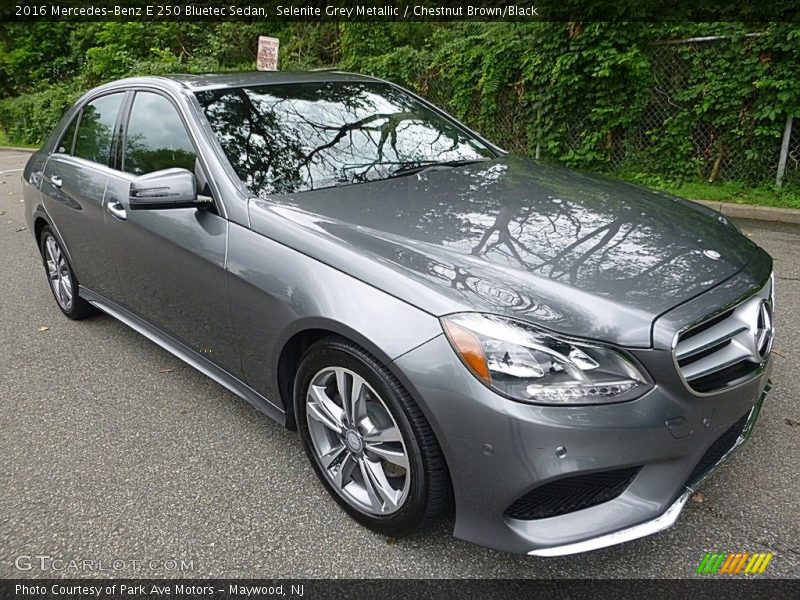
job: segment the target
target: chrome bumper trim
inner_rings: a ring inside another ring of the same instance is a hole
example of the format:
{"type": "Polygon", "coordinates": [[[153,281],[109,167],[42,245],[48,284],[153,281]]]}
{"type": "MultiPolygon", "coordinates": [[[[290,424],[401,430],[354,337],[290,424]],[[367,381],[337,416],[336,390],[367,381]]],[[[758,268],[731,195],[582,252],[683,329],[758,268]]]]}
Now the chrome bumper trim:
{"type": "Polygon", "coordinates": [[[771,388],[771,382],[768,381],[758,400],[751,410],[742,432],[733,445],[712,467],[696,480],[686,483],[683,489],[677,498],[664,513],[653,519],[625,529],[579,542],[558,546],[537,549],[529,551],[527,555],[536,556],[562,556],[590,551],[630,541],[657,533],[671,527],[677,520],[685,504],[689,498],[706,480],[715,471],[731,457],[750,437],[764,400],[771,388]]]}
{"type": "Polygon", "coordinates": [[[687,489],[679,497],[663,514],[656,518],[632,527],[605,535],[580,542],[561,546],[532,550],[527,554],[537,556],[560,556],[580,553],[607,547],[650,535],[671,527],[676,522],[685,503],[693,492],[687,489]]]}

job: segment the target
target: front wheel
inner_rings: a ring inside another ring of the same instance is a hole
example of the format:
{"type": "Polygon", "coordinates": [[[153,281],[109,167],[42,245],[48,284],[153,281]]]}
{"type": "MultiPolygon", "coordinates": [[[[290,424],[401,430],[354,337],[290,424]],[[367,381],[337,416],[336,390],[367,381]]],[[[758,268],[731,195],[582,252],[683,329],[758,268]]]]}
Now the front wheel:
{"type": "Polygon", "coordinates": [[[371,529],[385,535],[400,536],[426,526],[442,513],[448,501],[449,477],[442,453],[428,423],[417,405],[395,377],[373,357],[354,344],[338,338],[328,338],[313,345],[303,357],[295,381],[295,412],[302,443],[318,476],[333,497],[352,518],[371,529]]]}

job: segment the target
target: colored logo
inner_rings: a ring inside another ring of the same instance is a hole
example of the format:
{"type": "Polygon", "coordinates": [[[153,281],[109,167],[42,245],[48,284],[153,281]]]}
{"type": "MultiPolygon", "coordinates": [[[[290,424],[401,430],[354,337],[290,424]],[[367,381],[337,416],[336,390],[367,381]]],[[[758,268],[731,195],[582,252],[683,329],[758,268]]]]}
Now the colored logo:
{"type": "Polygon", "coordinates": [[[748,574],[752,575],[764,573],[765,569],[772,559],[774,555],[773,553],[753,553],[745,552],[743,553],[706,553],[699,565],[696,571],[699,574],[748,574]]]}

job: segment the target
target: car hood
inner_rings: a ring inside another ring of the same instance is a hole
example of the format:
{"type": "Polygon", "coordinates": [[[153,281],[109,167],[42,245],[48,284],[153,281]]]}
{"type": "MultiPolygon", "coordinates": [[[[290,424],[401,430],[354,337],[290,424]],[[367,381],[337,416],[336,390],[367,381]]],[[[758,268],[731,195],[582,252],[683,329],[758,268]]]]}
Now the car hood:
{"type": "Polygon", "coordinates": [[[522,159],[504,158],[463,167],[430,169],[414,175],[250,201],[251,227],[436,315],[463,310],[485,311],[521,318],[564,333],[641,347],[650,345],[651,325],[657,316],[731,277],[746,265],[757,248],[720,214],[692,203],[614,180],[522,159]]]}

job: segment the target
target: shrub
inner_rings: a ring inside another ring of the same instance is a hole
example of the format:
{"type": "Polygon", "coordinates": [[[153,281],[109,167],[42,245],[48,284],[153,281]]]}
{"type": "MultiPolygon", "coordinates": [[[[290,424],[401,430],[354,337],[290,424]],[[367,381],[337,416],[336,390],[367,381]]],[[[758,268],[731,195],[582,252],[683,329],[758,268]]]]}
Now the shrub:
{"type": "Polygon", "coordinates": [[[62,116],[81,94],[82,90],[72,82],[68,82],[50,86],[37,92],[27,93],[14,97],[0,100],[0,124],[12,142],[39,145],[43,143],[62,116]]]}

